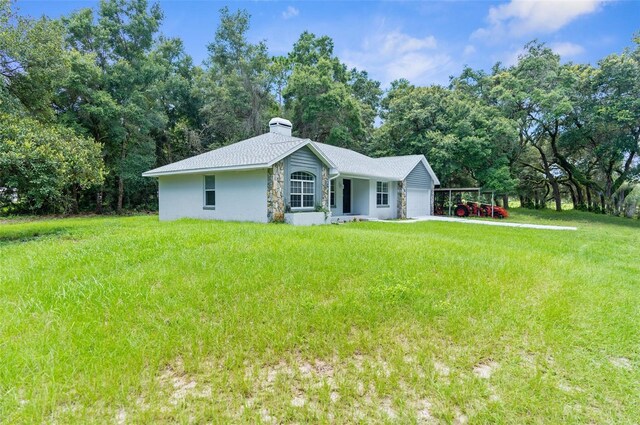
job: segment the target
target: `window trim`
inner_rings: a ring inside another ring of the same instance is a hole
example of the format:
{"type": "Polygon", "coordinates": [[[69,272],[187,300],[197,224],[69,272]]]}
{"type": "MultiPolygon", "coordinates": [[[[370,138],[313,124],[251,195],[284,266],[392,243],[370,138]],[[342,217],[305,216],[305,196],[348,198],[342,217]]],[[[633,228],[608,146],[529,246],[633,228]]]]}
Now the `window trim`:
{"type": "Polygon", "coordinates": [[[215,175],[205,175],[203,178],[203,210],[215,210],[216,206],[216,182],[215,175]],[[214,192],[214,201],[213,205],[207,205],[207,192],[214,192]],[[213,188],[207,188],[207,178],[213,177],[213,188]]]}
{"type": "Polygon", "coordinates": [[[386,208],[390,206],[390,199],[389,182],[377,181],[376,184],[376,208],[386,208]],[[382,203],[378,201],[380,196],[382,203]],[[384,200],[386,194],[386,204],[384,200]]]}
{"type": "Polygon", "coordinates": [[[330,201],[330,208],[335,208],[337,207],[336,200],[336,189],[337,185],[336,180],[335,178],[330,180],[330,197],[329,195],[330,201]]]}
{"type": "Polygon", "coordinates": [[[316,177],[313,173],[306,171],[295,171],[289,174],[289,201],[290,207],[292,211],[311,210],[315,209],[316,191],[316,177]],[[313,196],[312,206],[304,206],[304,196],[309,196],[309,195],[313,196]],[[300,207],[293,207],[292,197],[293,195],[300,196],[300,207]],[[292,184],[295,180],[295,182],[300,182],[300,192],[293,192],[292,188],[292,184]],[[306,192],[304,188],[304,182],[312,182],[312,192],[306,192]],[[305,174],[311,177],[311,179],[307,179],[293,178],[294,174],[305,174]]]}

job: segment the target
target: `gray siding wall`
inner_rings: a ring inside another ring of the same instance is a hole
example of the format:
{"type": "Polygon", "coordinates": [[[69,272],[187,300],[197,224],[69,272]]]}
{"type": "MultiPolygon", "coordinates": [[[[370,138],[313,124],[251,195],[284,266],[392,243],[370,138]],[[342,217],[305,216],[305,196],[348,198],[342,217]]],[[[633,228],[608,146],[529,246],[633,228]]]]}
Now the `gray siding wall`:
{"type": "Polygon", "coordinates": [[[173,175],[159,177],[159,214],[160,220],[173,220],[185,217],[204,219],[244,221],[267,222],[267,170],[231,171],[212,173],[215,177],[216,202],[215,209],[204,209],[204,174],[173,175]]]}
{"type": "Polygon", "coordinates": [[[406,179],[407,188],[408,192],[407,197],[407,214],[409,214],[409,203],[415,202],[415,199],[409,199],[411,189],[429,190],[428,198],[429,200],[428,215],[433,215],[433,193],[434,183],[426,168],[422,162],[419,162],[416,166],[409,174],[406,179]]]}
{"type": "Polygon", "coordinates": [[[290,182],[291,174],[298,171],[309,172],[315,176],[315,204],[317,205],[322,203],[322,170],[323,164],[320,160],[309,148],[305,146],[284,159],[285,167],[285,204],[290,205],[290,182]]]}
{"type": "Polygon", "coordinates": [[[429,189],[433,188],[433,182],[426,168],[421,161],[409,174],[406,179],[407,187],[410,188],[429,189]]]}
{"type": "Polygon", "coordinates": [[[370,211],[369,209],[370,205],[370,184],[369,180],[361,179],[357,178],[353,178],[351,183],[352,201],[352,209],[351,213],[358,215],[369,215],[370,211]]]}
{"type": "Polygon", "coordinates": [[[389,206],[377,206],[377,182],[382,180],[371,179],[369,192],[370,200],[369,216],[381,219],[390,219],[397,218],[397,181],[388,181],[389,193],[389,206]]]}

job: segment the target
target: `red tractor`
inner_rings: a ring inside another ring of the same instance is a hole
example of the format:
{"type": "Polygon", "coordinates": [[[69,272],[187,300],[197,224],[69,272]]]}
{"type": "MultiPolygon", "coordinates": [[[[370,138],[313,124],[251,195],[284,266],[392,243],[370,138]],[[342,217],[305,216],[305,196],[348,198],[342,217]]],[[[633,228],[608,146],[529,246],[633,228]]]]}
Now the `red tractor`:
{"type": "Polygon", "coordinates": [[[485,211],[478,203],[472,202],[465,203],[459,203],[454,210],[454,214],[459,217],[477,216],[480,217],[485,216],[485,211]]]}
{"type": "Polygon", "coordinates": [[[504,208],[497,206],[492,206],[488,204],[479,204],[475,202],[466,202],[468,203],[461,202],[454,208],[454,215],[458,217],[463,217],[474,216],[483,217],[504,218],[508,217],[508,212],[504,208]]]}
{"type": "Polygon", "coordinates": [[[502,207],[494,205],[493,207],[489,204],[482,204],[482,206],[485,210],[486,216],[500,219],[509,217],[508,211],[502,207]]]}

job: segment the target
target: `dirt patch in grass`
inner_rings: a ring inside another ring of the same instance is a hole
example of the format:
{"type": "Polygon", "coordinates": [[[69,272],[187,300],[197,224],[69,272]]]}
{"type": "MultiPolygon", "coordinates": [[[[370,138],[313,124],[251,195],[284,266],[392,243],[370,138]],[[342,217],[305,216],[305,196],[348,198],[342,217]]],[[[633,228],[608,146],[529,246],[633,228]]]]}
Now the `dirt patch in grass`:
{"type": "Polygon", "coordinates": [[[499,366],[497,362],[490,360],[476,364],[473,369],[473,373],[479,378],[484,379],[489,379],[495,371],[499,366]]]}
{"type": "MultiPolygon", "coordinates": [[[[244,389],[242,395],[235,391],[216,391],[215,397],[219,401],[223,399],[228,400],[228,412],[232,421],[256,418],[265,423],[280,423],[290,417],[292,411],[306,418],[315,418],[319,421],[353,422],[373,420],[430,423],[437,421],[433,412],[434,403],[416,388],[415,383],[411,385],[399,378],[398,371],[385,359],[377,355],[363,355],[358,353],[346,358],[333,357],[310,359],[296,353],[276,361],[262,364],[246,363],[243,370],[244,389]],[[395,387],[389,388],[390,382],[395,382],[395,387]]],[[[156,379],[165,400],[164,412],[174,412],[178,409],[190,409],[199,403],[204,403],[212,397],[212,385],[208,377],[219,372],[221,362],[209,361],[196,373],[186,373],[182,358],[177,358],[158,373],[156,379]]],[[[418,361],[412,362],[411,367],[420,368],[418,361]]]]}
{"type": "MultiPolygon", "coordinates": [[[[263,367],[248,366],[245,373],[252,385],[251,399],[258,404],[270,399],[270,394],[280,391],[289,392],[290,405],[296,408],[303,408],[320,418],[325,412],[327,418],[335,418],[334,408],[343,408],[349,405],[350,418],[343,418],[348,421],[358,421],[367,418],[377,418],[381,420],[417,420],[420,424],[432,421],[432,403],[427,399],[418,395],[415,390],[403,382],[399,382],[403,395],[401,403],[385,394],[378,384],[394,379],[395,370],[384,358],[356,353],[352,357],[309,360],[297,355],[263,367]]],[[[274,417],[273,413],[269,412],[269,417],[274,417]]],[[[420,367],[414,363],[412,367],[420,367]]]]}
{"type": "Polygon", "coordinates": [[[446,377],[449,376],[450,372],[450,368],[442,362],[438,361],[434,362],[434,367],[437,373],[442,376],[446,377]]]}
{"type": "Polygon", "coordinates": [[[630,370],[632,369],[632,364],[631,360],[625,357],[617,357],[613,358],[610,358],[610,361],[615,367],[623,369],[630,370]]]}
{"type": "Polygon", "coordinates": [[[116,424],[121,425],[126,424],[127,422],[127,414],[125,410],[121,408],[118,411],[116,414],[115,420],[116,424]]]}
{"type": "Polygon", "coordinates": [[[191,376],[185,373],[182,358],[177,358],[172,364],[168,365],[158,378],[161,387],[169,392],[169,403],[174,406],[179,404],[188,397],[207,398],[211,396],[212,390],[210,385],[198,383],[195,376],[191,376]]]}

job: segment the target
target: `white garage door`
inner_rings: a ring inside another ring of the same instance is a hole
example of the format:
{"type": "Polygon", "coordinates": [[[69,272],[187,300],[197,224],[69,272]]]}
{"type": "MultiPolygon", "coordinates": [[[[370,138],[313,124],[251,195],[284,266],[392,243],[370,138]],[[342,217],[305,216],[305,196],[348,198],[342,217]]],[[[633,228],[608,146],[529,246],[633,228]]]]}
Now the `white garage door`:
{"type": "Polygon", "coordinates": [[[407,216],[410,218],[431,215],[429,214],[430,208],[430,200],[431,196],[430,194],[430,190],[417,189],[413,188],[408,188],[407,193],[407,216]]]}

